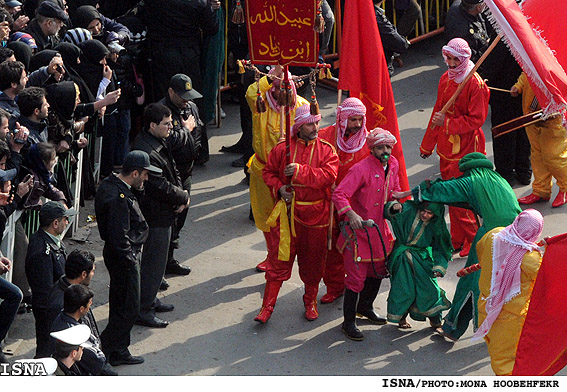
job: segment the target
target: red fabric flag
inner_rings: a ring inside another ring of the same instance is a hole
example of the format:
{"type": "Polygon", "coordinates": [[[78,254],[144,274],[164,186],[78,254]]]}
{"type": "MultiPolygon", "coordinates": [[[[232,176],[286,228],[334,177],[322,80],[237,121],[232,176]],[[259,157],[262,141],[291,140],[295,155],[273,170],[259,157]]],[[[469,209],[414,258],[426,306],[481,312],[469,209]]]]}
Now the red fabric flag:
{"type": "Polygon", "coordinates": [[[567,291],[564,286],[567,279],[567,263],[565,259],[567,252],[567,234],[563,234],[551,238],[547,240],[548,245],[543,258],[533,289],[525,322],[518,343],[512,375],[523,376],[539,376],[554,375],[567,365],[567,313],[565,309],[567,302],[567,291]]]}
{"type": "Polygon", "coordinates": [[[363,102],[367,109],[366,117],[368,130],[380,127],[390,131],[396,138],[398,142],[394,147],[392,154],[396,157],[400,165],[399,177],[402,190],[408,190],[409,186],[398,124],[392,87],[378,29],[372,0],[346,0],[345,5],[341,52],[340,53],[340,71],[338,89],[348,90],[351,97],[358,97],[363,102]]]}
{"type": "Polygon", "coordinates": [[[564,21],[567,17],[567,1],[563,0],[551,3],[546,0],[526,0],[522,3],[523,11],[519,7],[515,0],[485,0],[485,4],[489,7],[491,21],[530,80],[533,89],[540,105],[544,110],[544,116],[558,112],[563,115],[563,125],[567,124],[567,60],[567,42],[564,35],[564,21]]]}

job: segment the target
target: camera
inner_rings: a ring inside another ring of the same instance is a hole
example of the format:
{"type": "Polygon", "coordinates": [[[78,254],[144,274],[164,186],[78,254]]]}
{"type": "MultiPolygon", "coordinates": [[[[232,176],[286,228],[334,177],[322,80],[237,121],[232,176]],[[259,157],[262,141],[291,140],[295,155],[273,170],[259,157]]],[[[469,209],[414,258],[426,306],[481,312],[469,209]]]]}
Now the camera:
{"type": "Polygon", "coordinates": [[[188,120],[190,115],[192,115],[192,111],[190,107],[188,106],[186,106],[180,110],[180,115],[183,119],[184,121],[188,120]]]}
{"type": "Polygon", "coordinates": [[[119,54],[120,55],[126,51],[126,49],[116,41],[112,41],[107,44],[108,48],[111,53],[119,54]]]}
{"type": "MultiPolygon", "coordinates": [[[[14,142],[20,144],[24,144],[26,141],[23,139],[22,139],[15,137],[19,132],[19,129],[15,129],[13,130],[14,138],[14,142]]],[[[24,134],[27,137],[29,135],[29,131],[25,129],[24,134]]]]}

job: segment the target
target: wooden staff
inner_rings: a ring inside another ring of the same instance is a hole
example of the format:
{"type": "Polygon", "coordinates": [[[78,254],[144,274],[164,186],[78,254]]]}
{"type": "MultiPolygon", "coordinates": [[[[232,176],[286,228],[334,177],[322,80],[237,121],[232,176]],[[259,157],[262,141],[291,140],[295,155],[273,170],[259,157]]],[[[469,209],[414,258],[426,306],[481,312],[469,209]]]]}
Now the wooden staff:
{"type": "MultiPolygon", "coordinates": [[[[494,40],[487,50],[486,50],[470,72],[459,86],[453,95],[446,103],[440,111],[440,113],[445,114],[449,108],[453,105],[456,100],[467,83],[473,76],[480,66],[491,52],[494,48],[501,38],[499,34],[494,40]]],[[[434,125],[431,127],[433,128],[436,126],[434,125]]]]}
{"type": "MultiPolygon", "coordinates": [[[[290,142],[291,142],[290,128],[291,118],[291,109],[289,100],[286,97],[286,105],[281,109],[284,110],[285,108],[285,132],[286,154],[286,166],[290,164],[291,162],[290,142]]],[[[286,64],[283,71],[284,73],[284,77],[283,81],[285,94],[287,95],[289,89],[292,82],[289,78],[288,71],[289,73],[289,68],[286,64]]],[[[289,177],[287,186],[286,190],[289,192],[291,188],[291,177],[289,177]]]]}
{"type": "MultiPolygon", "coordinates": [[[[329,211],[329,224],[327,236],[327,248],[328,250],[332,250],[332,236],[334,221],[334,204],[331,200],[329,211]]],[[[337,107],[340,105],[342,97],[342,89],[338,89],[337,100],[337,107]]]]}
{"type": "MultiPolygon", "coordinates": [[[[487,86],[490,90],[503,92],[510,93],[511,93],[511,90],[503,89],[495,87],[487,86]]],[[[485,82],[487,81],[486,79],[485,82]]]]}
{"type": "Polygon", "coordinates": [[[285,111],[284,106],[280,106],[280,140],[284,139],[285,137],[285,111]]]}

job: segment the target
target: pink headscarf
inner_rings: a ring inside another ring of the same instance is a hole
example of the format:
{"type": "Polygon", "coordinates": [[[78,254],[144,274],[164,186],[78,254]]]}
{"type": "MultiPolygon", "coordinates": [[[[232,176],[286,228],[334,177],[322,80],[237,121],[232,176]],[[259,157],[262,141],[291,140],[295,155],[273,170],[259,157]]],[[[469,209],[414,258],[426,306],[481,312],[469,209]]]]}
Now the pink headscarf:
{"type": "Polygon", "coordinates": [[[321,114],[313,115],[310,112],[310,104],[304,104],[304,105],[297,107],[295,111],[295,115],[294,124],[291,129],[291,136],[294,136],[298,131],[301,126],[305,124],[314,123],[321,120],[321,114]]]}
{"type": "Polygon", "coordinates": [[[520,293],[521,287],[521,265],[524,255],[528,252],[540,249],[535,242],[542,233],[544,220],[540,212],[534,209],[527,209],[518,215],[513,223],[494,235],[493,244],[492,274],[490,294],[486,301],[486,309],[487,315],[485,320],[474,334],[473,339],[479,339],[485,336],[490,330],[492,325],[500,313],[504,304],[520,293]]]}
{"type": "MultiPolygon", "coordinates": [[[[266,96],[269,106],[275,111],[279,113],[281,109],[277,102],[274,93],[276,89],[280,89],[281,80],[277,79],[272,79],[272,87],[266,92],[266,96]]],[[[294,109],[295,105],[297,94],[295,83],[292,80],[292,74],[288,71],[288,77],[291,84],[291,88],[293,92],[294,99],[290,106],[294,109]]],[[[275,75],[275,67],[268,72],[268,75],[275,75]]]]}
{"type": "Polygon", "coordinates": [[[344,100],[341,105],[337,107],[336,125],[338,129],[337,136],[337,144],[341,151],[352,153],[359,151],[363,146],[368,132],[366,128],[366,108],[360,99],[351,97],[344,100]],[[352,135],[346,140],[344,138],[347,126],[348,118],[353,116],[363,116],[363,119],[361,128],[356,134],[352,135]]]}
{"type": "Polygon", "coordinates": [[[366,138],[368,147],[371,148],[377,145],[387,145],[393,147],[397,142],[396,137],[388,131],[382,128],[378,127],[368,133],[366,138]]]}
{"type": "Polygon", "coordinates": [[[448,70],[448,75],[450,80],[453,80],[457,83],[461,83],[474,67],[474,63],[470,59],[472,53],[468,43],[463,38],[455,38],[450,40],[447,45],[443,46],[442,52],[446,65],[447,63],[447,54],[456,57],[460,60],[460,64],[456,68],[448,70]]]}

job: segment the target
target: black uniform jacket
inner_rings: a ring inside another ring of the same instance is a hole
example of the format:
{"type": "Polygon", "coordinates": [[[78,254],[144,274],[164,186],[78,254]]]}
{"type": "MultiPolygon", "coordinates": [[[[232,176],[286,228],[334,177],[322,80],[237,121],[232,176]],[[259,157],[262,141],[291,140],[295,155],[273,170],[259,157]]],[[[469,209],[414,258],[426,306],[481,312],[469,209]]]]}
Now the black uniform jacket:
{"type": "Polygon", "coordinates": [[[162,169],[162,174],[157,174],[149,173],[149,179],[145,185],[145,191],[140,201],[140,206],[143,214],[150,227],[167,227],[173,225],[176,215],[175,210],[181,205],[187,204],[189,196],[187,192],[182,189],[181,180],[171,153],[164,140],[153,136],[148,130],[143,129],[133,143],[132,150],[141,150],[147,152],[150,157],[150,161],[152,165],[162,169]]]}
{"type": "Polygon", "coordinates": [[[95,210],[100,237],[105,243],[105,250],[111,252],[116,262],[121,262],[128,266],[137,262],[139,255],[148,235],[148,226],[139,206],[138,201],[133,193],[124,182],[112,173],[98,187],[95,200],[95,210]]]}

